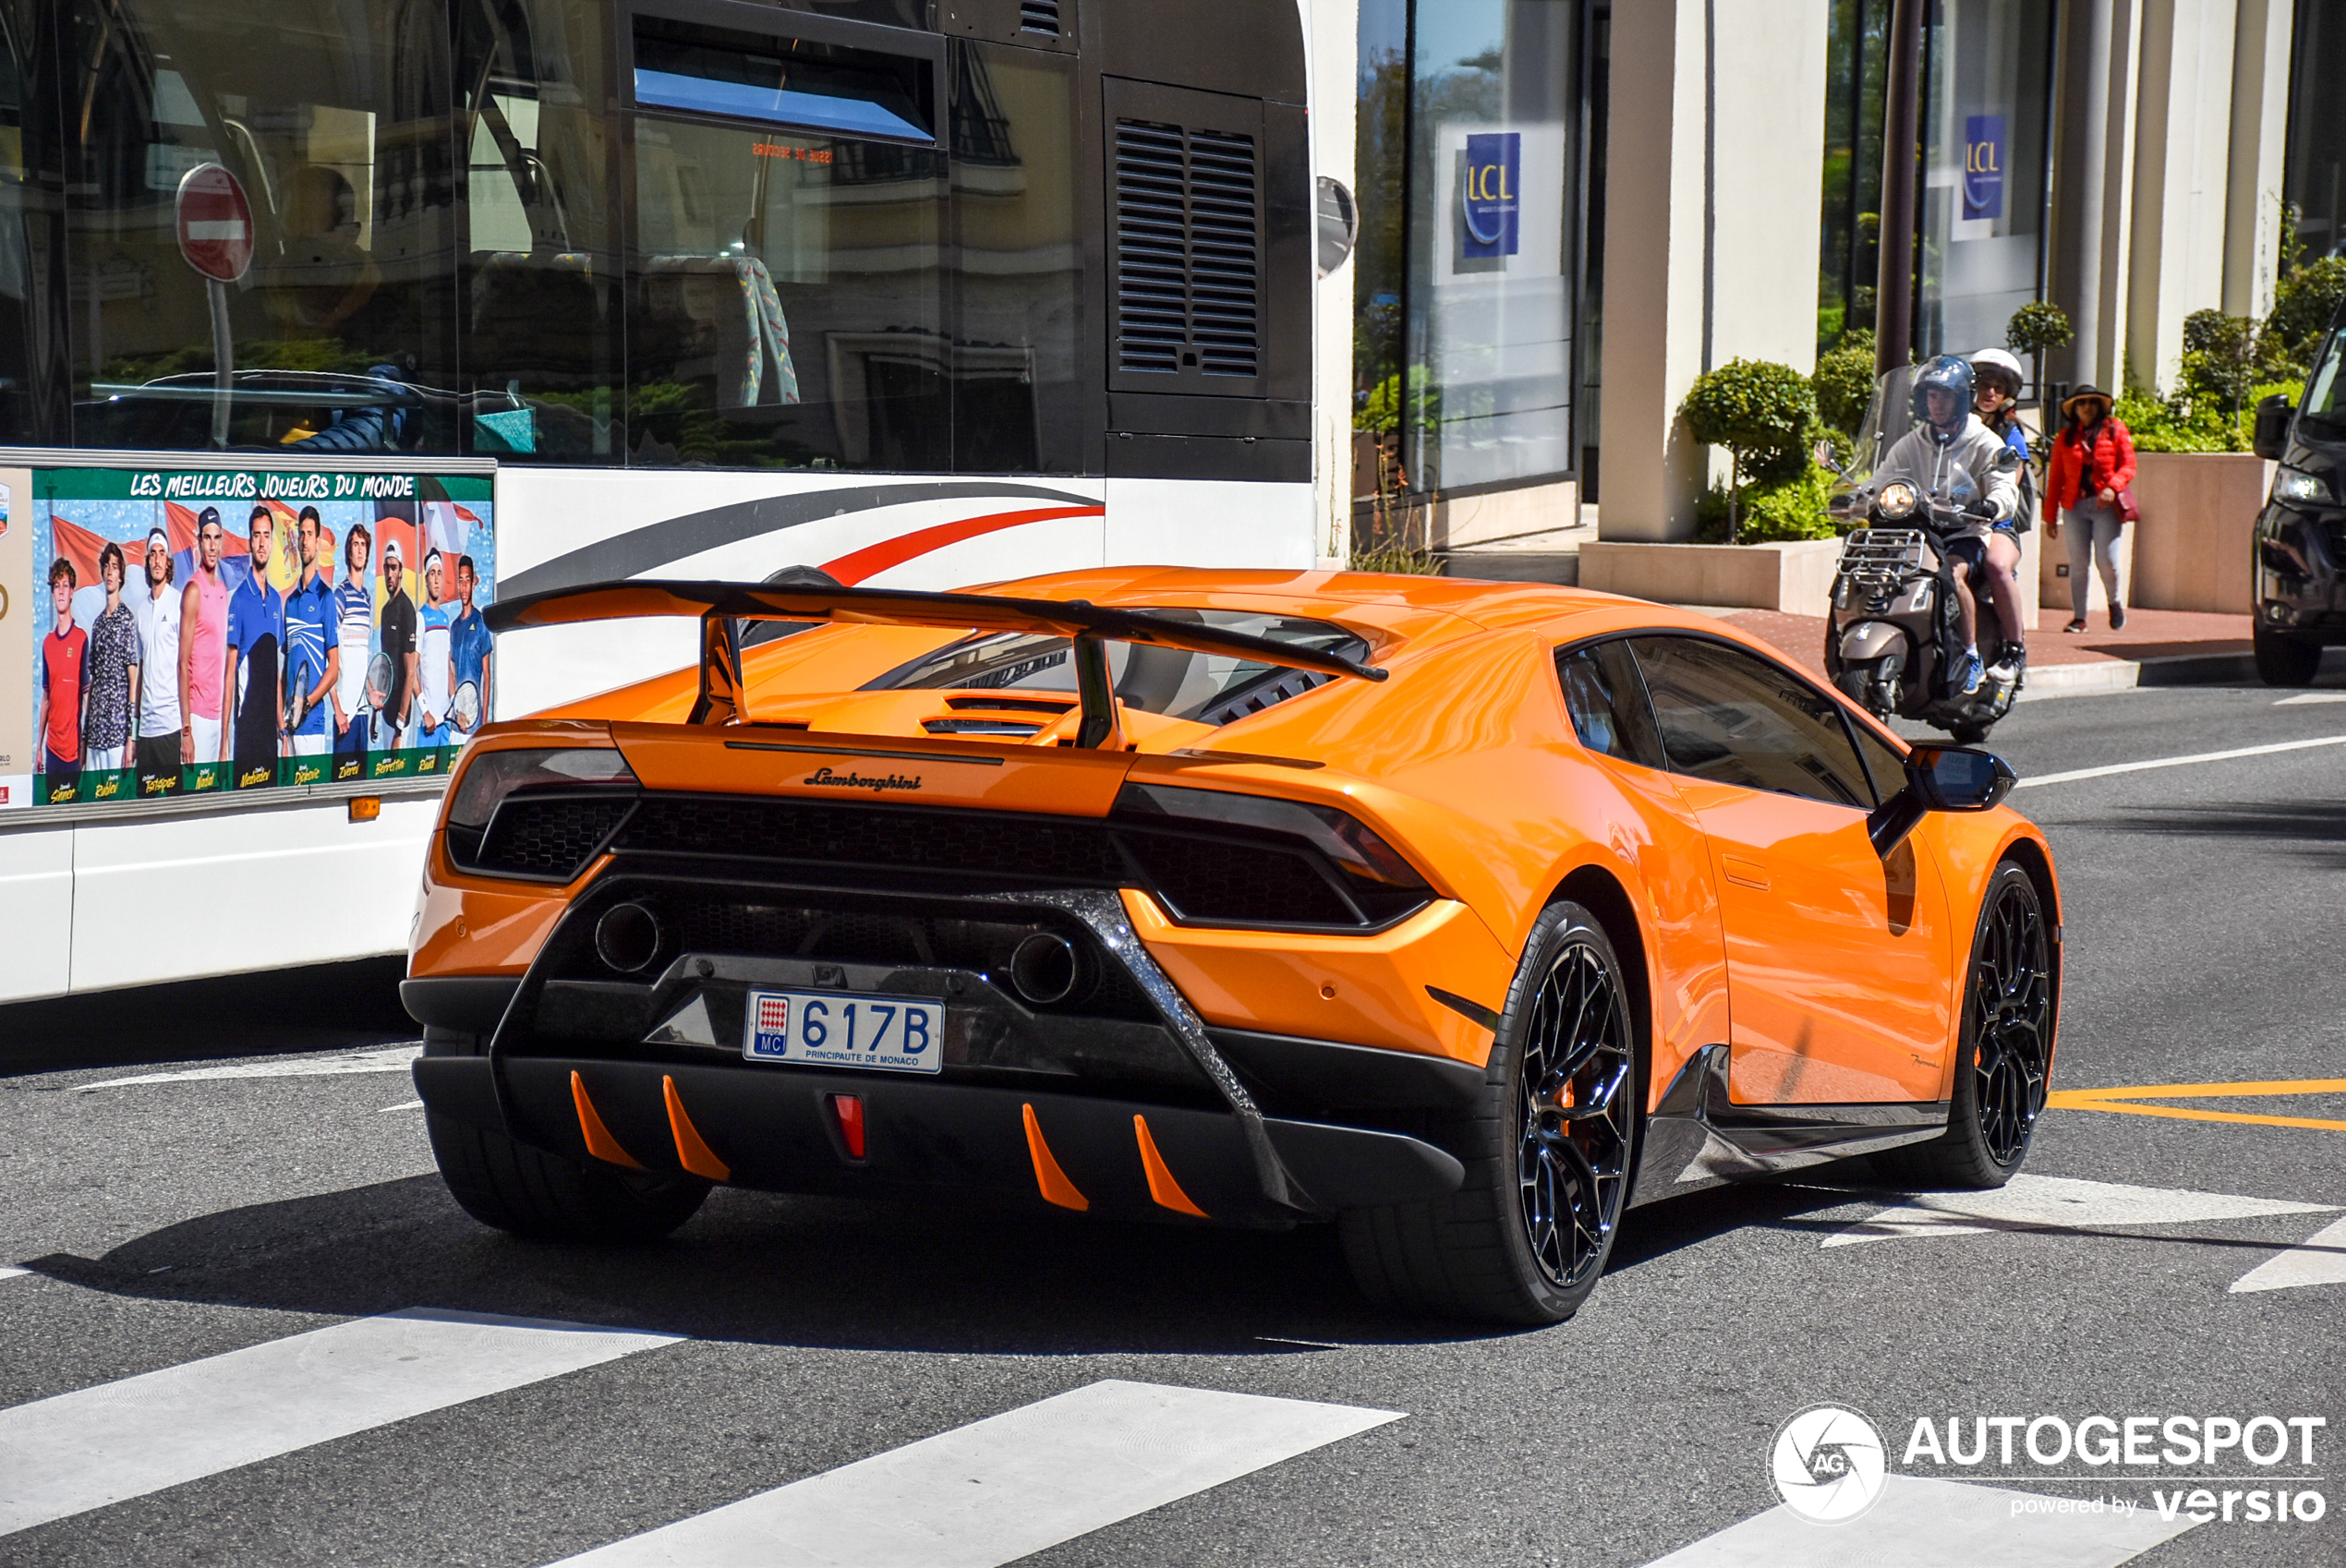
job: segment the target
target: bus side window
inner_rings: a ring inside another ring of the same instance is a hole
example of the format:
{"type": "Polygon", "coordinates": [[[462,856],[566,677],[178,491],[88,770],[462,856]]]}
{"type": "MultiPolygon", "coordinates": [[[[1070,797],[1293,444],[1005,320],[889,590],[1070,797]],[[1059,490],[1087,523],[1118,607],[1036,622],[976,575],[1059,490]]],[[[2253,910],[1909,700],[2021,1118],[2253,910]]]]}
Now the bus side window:
{"type": "Polygon", "coordinates": [[[611,128],[602,108],[611,41],[610,10],[594,0],[455,0],[460,104],[457,135],[466,150],[466,244],[458,274],[466,380],[467,451],[510,462],[618,464],[626,452],[625,393],[621,370],[620,237],[611,217],[611,128]]]}

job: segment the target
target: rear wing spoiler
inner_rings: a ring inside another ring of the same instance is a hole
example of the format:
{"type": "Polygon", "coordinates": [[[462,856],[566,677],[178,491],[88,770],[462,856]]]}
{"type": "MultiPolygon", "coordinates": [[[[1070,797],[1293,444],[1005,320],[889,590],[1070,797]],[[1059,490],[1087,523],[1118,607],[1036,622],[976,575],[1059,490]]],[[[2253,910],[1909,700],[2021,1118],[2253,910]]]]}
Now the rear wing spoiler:
{"type": "Polygon", "coordinates": [[[1088,747],[1120,748],[1122,735],[1103,645],[1111,641],[1178,649],[1374,681],[1386,680],[1387,670],[1336,655],[1141,611],[1097,607],[1082,600],[1061,601],[962,593],[929,593],[888,589],[792,586],[723,582],[631,579],[552,590],[491,604],[481,612],[490,632],[618,619],[693,616],[702,620],[698,694],[690,723],[726,725],[744,717],[739,621],[776,621],[922,626],[987,633],[1030,633],[1070,638],[1082,714],[1076,744],[1088,747]]]}

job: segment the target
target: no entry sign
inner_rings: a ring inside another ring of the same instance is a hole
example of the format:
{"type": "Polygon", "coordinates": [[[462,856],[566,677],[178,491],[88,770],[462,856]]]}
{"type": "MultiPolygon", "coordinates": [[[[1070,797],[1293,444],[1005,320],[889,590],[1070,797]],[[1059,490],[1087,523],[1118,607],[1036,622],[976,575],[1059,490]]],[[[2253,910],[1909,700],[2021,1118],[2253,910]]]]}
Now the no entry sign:
{"type": "Polygon", "coordinates": [[[204,163],[187,172],[179,184],[175,210],[178,247],[188,264],[203,275],[222,283],[236,283],[246,273],[253,255],[253,223],[246,194],[234,175],[219,163],[204,163]]]}

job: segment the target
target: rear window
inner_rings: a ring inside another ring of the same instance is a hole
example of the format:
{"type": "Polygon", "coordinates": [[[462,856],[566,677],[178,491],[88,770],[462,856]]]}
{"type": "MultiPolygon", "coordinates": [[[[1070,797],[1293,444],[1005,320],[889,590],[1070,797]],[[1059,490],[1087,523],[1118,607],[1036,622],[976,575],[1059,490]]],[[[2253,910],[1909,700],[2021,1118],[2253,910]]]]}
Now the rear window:
{"type": "MultiPolygon", "coordinates": [[[[1120,703],[1150,713],[1219,726],[1326,683],[1327,675],[1226,657],[1110,641],[1107,645],[1110,670],[1120,703]]],[[[1076,694],[1070,640],[1044,633],[989,633],[962,640],[868,682],[865,690],[944,689],[1076,694]]],[[[1365,661],[1370,651],[1364,640],[1335,623],[1291,617],[1190,609],[1148,609],[1142,612],[1365,661]]]]}

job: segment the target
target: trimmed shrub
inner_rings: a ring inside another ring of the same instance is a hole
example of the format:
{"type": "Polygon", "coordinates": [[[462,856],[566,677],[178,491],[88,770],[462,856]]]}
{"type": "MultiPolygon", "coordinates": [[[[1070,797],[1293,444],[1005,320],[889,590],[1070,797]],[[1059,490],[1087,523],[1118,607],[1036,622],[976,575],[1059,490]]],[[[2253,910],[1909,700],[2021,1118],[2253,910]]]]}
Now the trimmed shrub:
{"type": "Polygon", "coordinates": [[[1812,465],[1789,479],[1747,484],[1739,496],[1739,524],[1735,540],[1728,539],[1730,500],[1724,489],[1715,485],[1706,491],[1697,506],[1697,542],[1753,544],[1833,537],[1837,530],[1826,508],[1831,490],[1831,476],[1812,465]]]}

